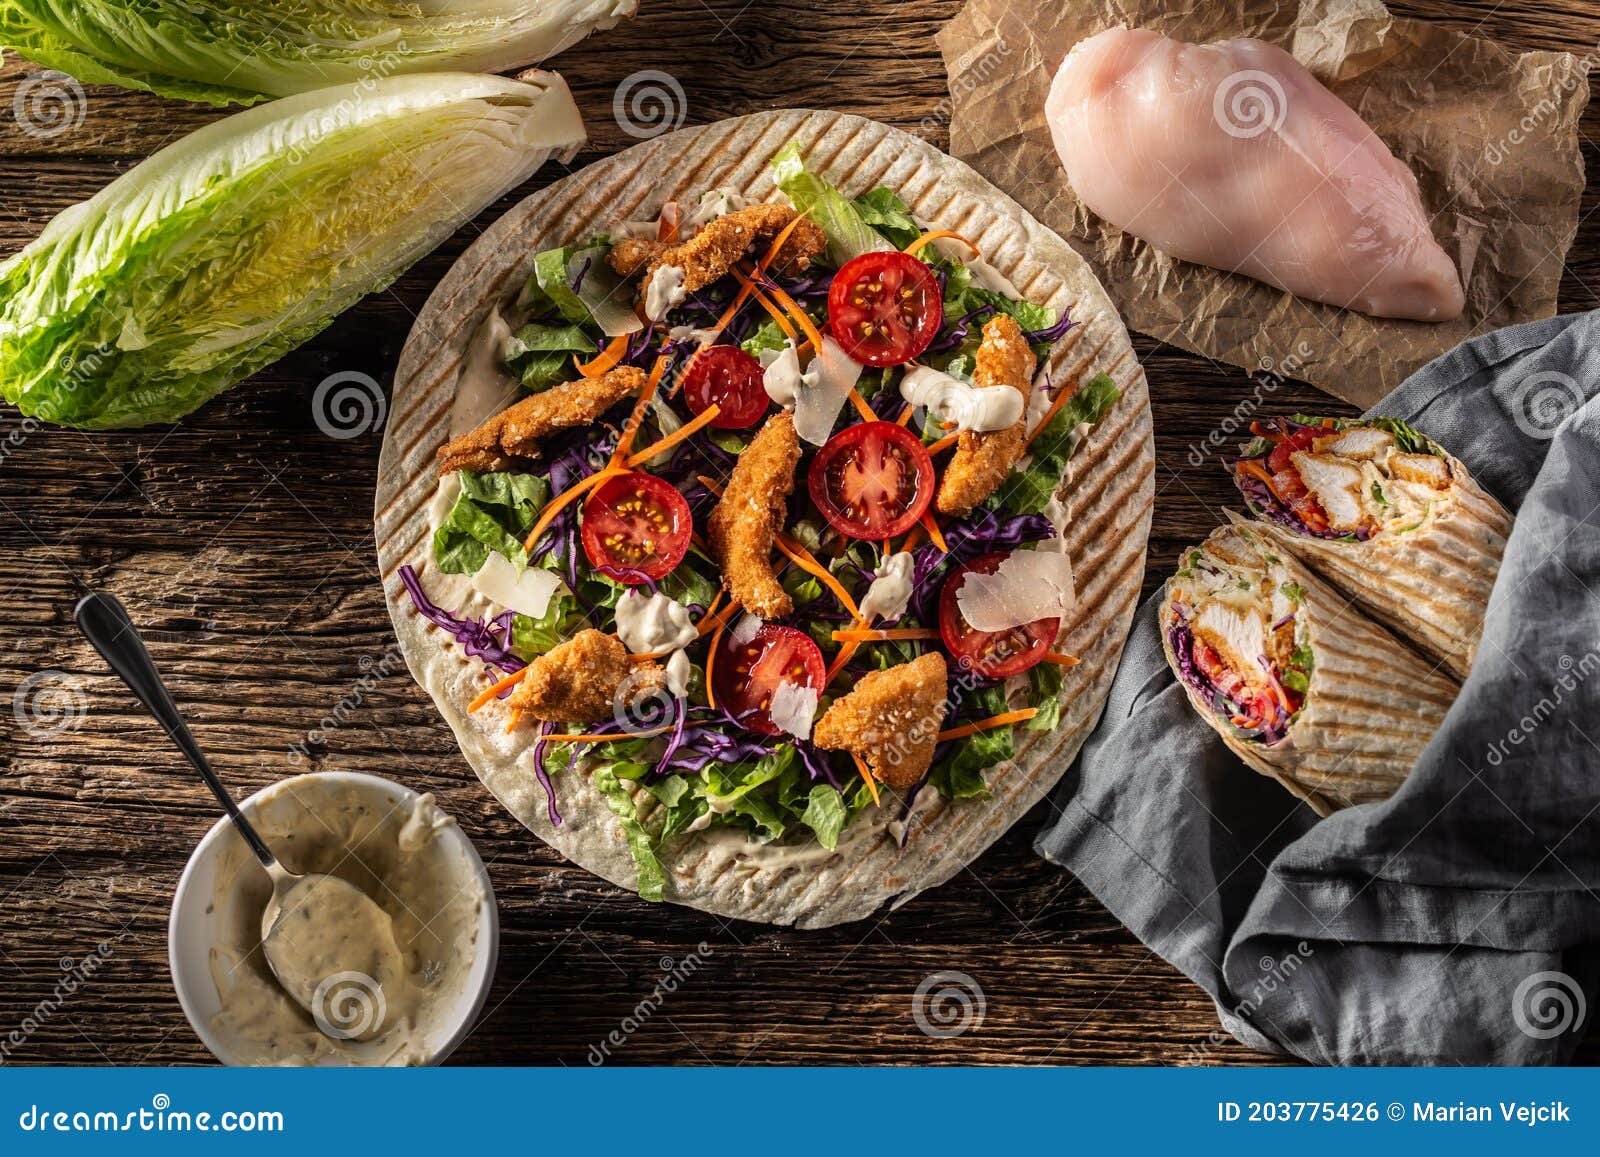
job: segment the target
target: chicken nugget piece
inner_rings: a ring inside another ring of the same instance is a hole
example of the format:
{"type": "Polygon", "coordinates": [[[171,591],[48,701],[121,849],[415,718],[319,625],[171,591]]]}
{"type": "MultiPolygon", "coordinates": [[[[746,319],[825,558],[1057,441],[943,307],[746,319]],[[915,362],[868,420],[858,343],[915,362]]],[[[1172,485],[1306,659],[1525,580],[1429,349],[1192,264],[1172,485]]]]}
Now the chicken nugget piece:
{"type": "Polygon", "coordinates": [[[770,417],[744,452],[738,458],[721,499],[708,519],[708,538],[722,568],[724,585],[747,611],[766,621],[792,613],[793,601],[776,576],[771,559],[775,535],[783,528],[801,450],[791,414],[784,410],[770,417]]]}
{"type": "Polygon", "coordinates": [[[834,701],[815,726],[812,737],[816,747],[847,751],[863,758],[874,777],[894,788],[906,788],[922,780],[929,770],[947,708],[947,665],[942,655],[932,651],[911,662],[865,675],[848,694],[834,701]]]}
{"type": "Polygon", "coordinates": [[[642,273],[662,252],[671,247],[669,242],[640,238],[623,238],[615,243],[607,255],[607,261],[614,271],[625,278],[642,273]]]}
{"type": "Polygon", "coordinates": [[[1037,362],[1018,324],[1010,316],[998,315],[985,324],[972,379],[978,388],[1013,388],[1024,397],[1024,413],[1011,428],[985,433],[962,431],[939,488],[935,503],[939,512],[963,517],[993,494],[1012,471],[1026,450],[1028,429],[1027,403],[1037,362]]]}
{"type": "Polygon", "coordinates": [[[503,471],[514,467],[535,455],[538,440],[558,430],[590,424],[623,399],[640,391],[647,377],[641,369],[620,365],[599,378],[587,378],[569,382],[526,398],[488,419],[475,429],[450,441],[438,451],[440,474],[462,469],[478,472],[503,471]]]}
{"type": "MultiPolygon", "coordinates": [[[[625,276],[644,272],[646,284],[661,266],[674,266],[684,270],[683,289],[690,293],[719,280],[758,245],[770,242],[796,218],[796,211],[788,205],[766,203],[739,209],[712,220],[686,241],[673,245],[634,239],[618,242],[607,257],[613,269],[625,276]]],[[[804,270],[827,245],[826,234],[810,219],[801,221],[783,244],[770,267],[773,272],[796,273],[804,270]]]]}
{"type": "Polygon", "coordinates": [[[590,628],[583,631],[531,662],[528,672],[509,700],[512,708],[546,722],[596,722],[614,717],[618,709],[619,691],[625,690],[630,698],[665,688],[665,671],[658,663],[631,661],[627,649],[617,636],[590,628]]]}

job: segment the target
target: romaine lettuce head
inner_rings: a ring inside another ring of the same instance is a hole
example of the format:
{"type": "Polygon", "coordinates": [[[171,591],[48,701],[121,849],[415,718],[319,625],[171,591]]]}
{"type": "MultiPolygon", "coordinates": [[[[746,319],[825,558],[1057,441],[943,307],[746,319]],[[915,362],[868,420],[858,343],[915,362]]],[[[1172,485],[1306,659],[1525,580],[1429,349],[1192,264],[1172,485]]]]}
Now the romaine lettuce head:
{"type": "Polygon", "coordinates": [[[274,0],[269,4],[254,0],[0,0],[0,46],[90,83],[115,84],[213,104],[244,103],[358,81],[370,84],[396,75],[430,71],[500,72],[544,59],[635,12],[638,0],[274,0]]]}
{"type": "Polygon", "coordinates": [[[0,393],[27,414],[62,424],[93,428],[129,427],[177,419],[318,333],[342,310],[382,287],[555,153],[568,154],[585,140],[581,118],[562,78],[539,72],[525,81],[461,74],[431,74],[327,89],[266,104],[208,126],[143,162],[93,198],[58,215],[32,244],[0,265],[0,393]]]}

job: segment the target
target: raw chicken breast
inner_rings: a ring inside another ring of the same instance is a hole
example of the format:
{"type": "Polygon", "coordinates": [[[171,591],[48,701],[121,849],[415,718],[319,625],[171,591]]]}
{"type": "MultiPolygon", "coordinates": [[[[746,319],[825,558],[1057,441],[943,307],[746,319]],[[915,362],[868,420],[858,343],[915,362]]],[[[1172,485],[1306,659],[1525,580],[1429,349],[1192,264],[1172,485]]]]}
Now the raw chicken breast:
{"type": "Polygon", "coordinates": [[[1250,38],[1203,46],[1178,42],[1146,30],[1118,27],[1080,42],[1062,63],[1045,105],[1055,144],[1077,196],[1097,215],[1172,256],[1248,275],[1303,297],[1379,316],[1439,322],[1460,316],[1465,301],[1456,268],[1433,238],[1414,176],[1357,115],[1284,50],[1250,38]]]}

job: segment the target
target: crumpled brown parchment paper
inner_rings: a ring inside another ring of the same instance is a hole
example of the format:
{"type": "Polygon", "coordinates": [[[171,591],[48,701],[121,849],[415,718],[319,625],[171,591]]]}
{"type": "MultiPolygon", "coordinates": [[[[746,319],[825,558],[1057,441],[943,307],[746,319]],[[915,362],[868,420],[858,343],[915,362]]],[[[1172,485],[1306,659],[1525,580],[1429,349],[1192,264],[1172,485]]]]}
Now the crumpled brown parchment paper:
{"type": "Polygon", "coordinates": [[[1357,405],[1370,406],[1419,366],[1476,333],[1554,314],[1564,260],[1574,236],[1584,179],[1577,122],[1588,100],[1588,61],[1568,53],[1513,53],[1491,42],[1392,16],[1378,0],[1191,0],[972,0],[938,35],[951,89],[951,151],[1006,190],[1089,259],[1130,327],[1218,361],[1306,380],[1357,405]],[[1462,272],[1467,306],[1460,320],[1439,324],[1377,319],[1295,297],[1249,278],[1166,257],[1144,242],[1107,225],[1076,200],[1054,150],[1044,115],[1045,98],[1057,67],[1074,43],[1124,22],[1197,43],[1253,36],[1285,47],[1360,115],[1416,176],[1437,237],[1462,272]]]}

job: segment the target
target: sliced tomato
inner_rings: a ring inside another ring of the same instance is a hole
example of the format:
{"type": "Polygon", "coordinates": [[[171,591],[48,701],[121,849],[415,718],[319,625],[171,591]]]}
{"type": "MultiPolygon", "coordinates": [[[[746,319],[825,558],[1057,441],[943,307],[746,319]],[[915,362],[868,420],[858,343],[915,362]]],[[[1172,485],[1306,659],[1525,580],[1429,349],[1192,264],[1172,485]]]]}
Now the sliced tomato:
{"type": "Polygon", "coordinates": [[[1197,637],[1192,644],[1192,652],[1197,667],[1219,691],[1241,707],[1250,726],[1260,726],[1275,716],[1275,703],[1271,692],[1264,687],[1252,690],[1241,675],[1225,663],[1214,649],[1197,637]]]}
{"type": "Polygon", "coordinates": [[[996,552],[975,558],[954,572],[947,580],[941,592],[939,607],[939,630],[945,647],[960,664],[985,678],[998,680],[1026,671],[1043,660],[1060,630],[1060,618],[1043,618],[1005,631],[991,632],[979,631],[969,625],[960,612],[958,595],[969,573],[992,574],[1011,552],[996,552]]]}
{"type": "Polygon", "coordinates": [[[1291,468],[1291,454],[1309,449],[1315,438],[1327,435],[1329,431],[1319,427],[1309,427],[1297,431],[1279,442],[1268,455],[1266,464],[1269,471],[1275,474],[1291,468]]]}
{"type": "Polygon", "coordinates": [[[773,694],[784,681],[814,689],[820,694],[826,683],[826,668],[820,648],[807,634],[795,628],[766,624],[745,644],[734,643],[728,634],[722,637],[714,664],[712,684],[717,703],[748,730],[770,735],[781,732],[769,715],[773,694]]]}
{"type": "Polygon", "coordinates": [[[683,379],[682,388],[686,402],[693,413],[699,415],[715,403],[721,408],[709,425],[720,429],[745,429],[756,423],[768,411],[769,399],[763,383],[764,371],[758,360],[737,346],[715,345],[700,350],[693,357],[683,379]]]}
{"type": "Polygon", "coordinates": [[[939,283],[928,265],[913,255],[888,251],[867,253],[846,263],[835,276],[829,290],[829,327],[835,339],[851,358],[866,365],[881,367],[903,364],[923,353],[933,341],[943,321],[943,301],[939,283]]]}
{"type": "Polygon", "coordinates": [[[692,514],[686,499],[676,488],[653,474],[638,471],[616,476],[601,485],[584,503],[581,525],[582,543],[590,564],[626,585],[636,585],[663,577],[676,567],[687,552],[693,528],[692,514]]]}
{"type": "Polygon", "coordinates": [[[813,458],[808,472],[808,487],[812,500],[830,524],[844,535],[863,540],[881,541],[909,530],[926,512],[935,492],[935,473],[931,457],[919,437],[893,422],[876,421],[854,424],[831,438],[813,458]]]}

